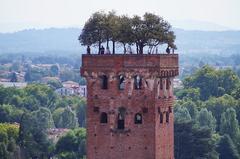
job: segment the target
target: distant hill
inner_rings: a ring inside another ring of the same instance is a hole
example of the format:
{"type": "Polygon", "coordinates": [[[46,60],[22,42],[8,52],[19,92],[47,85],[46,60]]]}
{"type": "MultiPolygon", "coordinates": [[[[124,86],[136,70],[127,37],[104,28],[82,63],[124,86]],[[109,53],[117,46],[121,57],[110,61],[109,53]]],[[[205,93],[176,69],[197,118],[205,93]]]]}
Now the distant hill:
{"type": "Polygon", "coordinates": [[[188,31],[179,29],[175,29],[176,38],[176,44],[180,52],[182,52],[188,54],[218,54],[223,55],[240,54],[240,31],[188,31]]]}
{"type": "MultiPolygon", "coordinates": [[[[65,29],[49,28],[51,29],[36,30],[34,29],[21,31],[13,33],[0,33],[0,53],[22,53],[26,52],[47,53],[57,53],[61,52],[68,53],[79,53],[83,52],[83,47],[79,43],[77,39],[82,29],[76,28],[63,28],[65,29]]],[[[191,31],[179,29],[174,29],[177,38],[176,43],[178,48],[178,52],[182,53],[191,54],[209,54],[207,53],[216,54],[226,55],[233,54],[240,54],[240,31],[191,31]]]]}
{"type": "Polygon", "coordinates": [[[210,31],[219,31],[234,30],[234,29],[221,25],[210,22],[194,20],[173,20],[169,22],[173,25],[171,26],[173,26],[177,28],[181,28],[187,30],[193,30],[210,31]]]}
{"type": "Polygon", "coordinates": [[[38,30],[33,29],[29,30],[25,30],[13,33],[0,33],[0,53],[7,53],[28,52],[40,52],[44,53],[51,52],[79,52],[81,49],[80,45],[78,41],[78,37],[81,31],[79,28],[71,28],[63,29],[52,28],[48,29],[38,30]]]}

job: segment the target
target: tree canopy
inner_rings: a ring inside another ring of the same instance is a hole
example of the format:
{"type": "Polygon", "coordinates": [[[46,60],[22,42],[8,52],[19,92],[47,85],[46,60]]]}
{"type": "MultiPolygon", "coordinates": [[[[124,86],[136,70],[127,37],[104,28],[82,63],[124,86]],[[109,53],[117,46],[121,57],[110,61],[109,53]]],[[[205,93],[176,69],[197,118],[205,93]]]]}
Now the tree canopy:
{"type": "Polygon", "coordinates": [[[175,158],[178,159],[189,159],[198,158],[207,159],[205,158],[212,159],[217,159],[217,152],[215,151],[215,147],[214,142],[211,141],[211,130],[209,129],[203,128],[199,129],[194,127],[192,122],[188,121],[183,121],[185,122],[180,121],[182,122],[175,122],[174,129],[174,133],[175,153],[175,158]]]}
{"type": "Polygon", "coordinates": [[[132,17],[125,16],[119,16],[113,11],[108,13],[100,12],[96,12],[92,14],[92,15],[85,24],[83,28],[82,32],[79,37],[79,40],[82,45],[86,45],[91,46],[91,45],[98,46],[100,51],[102,43],[106,42],[108,49],[109,47],[109,41],[112,41],[113,46],[112,47],[112,53],[115,54],[115,42],[123,44],[124,49],[124,53],[126,53],[126,44],[132,45],[135,44],[136,46],[136,52],[139,54],[143,54],[144,48],[146,46],[148,46],[148,52],[152,53],[157,46],[162,44],[166,44],[170,47],[175,49],[176,47],[174,43],[175,39],[174,33],[171,29],[171,25],[161,17],[155,14],[151,13],[146,13],[141,17],[136,15],[132,17]]]}
{"type": "Polygon", "coordinates": [[[60,138],[56,145],[56,151],[60,159],[73,159],[77,158],[82,159],[86,154],[86,146],[85,148],[86,140],[86,130],[82,128],[76,128],[78,129],[71,130],[64,136],[60,138]]]}
{"type": "Polygon", "coordinates": [[[240,135],[239,130],[240,114],[239,107],[240,103],[239,96],[239,76],[230,69],[216,69],[207,65],[196,70],[189,76],[183,80],[184,87],[176,91],[176,95],[178,99],[175,106],[175,129],[174,127],[175,135],[175,159],[186,158],[217,158],[221,159],[230,158],[239,158],[240,146],[240,135]],[[197,142],[196,148],[197,152],[194,152],[195,142],[197,142]],[[191,126],[186,122],[192,122],[191,126]],[[205,134],[208,134],[208,139],[206,138],[205,134]],[[211,148],[204,149],[210,145],[211,148]],[[179,128],[180,125],[186,127],[179,128]],[[193,145],[189,143],[194,142],[193,145]],[[192,127],[192,130],[188,129],[192,127]],[[186,147],[185,145],[191,145],[186,147]]]}
{"type": "Polygon", "coordinates": [[[219,159],[227,159],[225,158],[232,159],[239,159],[240,157],[240,156],[232,140],[229,136],[230,135],[224,135],[221,139],[219,143],[219,147],[218,145],[217,149],[219,153],[219,159]]]}
{"type": "Polygon", "coordinates": [[[183,83],[185,88],[199,88],[200,90],[200,99],[202,100],[206,100],[210,97],[212,96],[217,97],[221,96],[225,94],[231,94],[231,93],[238,84],[239,83],[239,79],[237,75],[232,70],[228,69],[220,70],[216,70],[212,67],[211,67],[207,65],[205,66],[204,66],[200,69],[196,71],[193,75],[188,77],[184,79],[183,83]]]}

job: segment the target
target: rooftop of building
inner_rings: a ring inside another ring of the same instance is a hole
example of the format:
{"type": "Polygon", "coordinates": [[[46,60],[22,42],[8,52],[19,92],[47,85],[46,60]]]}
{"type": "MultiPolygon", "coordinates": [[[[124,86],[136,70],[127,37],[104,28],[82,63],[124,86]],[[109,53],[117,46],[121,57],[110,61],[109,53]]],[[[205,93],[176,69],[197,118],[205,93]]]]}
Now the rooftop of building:
{"type": "Polygon", "coordinates": [[[0,86],[1,85],[4,87],[10,87],[23,88],[27,86],[27,83],[25,82],[0,82],[0,86]]]}
{"type": "Polygon", "coordinates": [[[83,61],[82,66],[83,67],[132,67],[178,67],[178,54],[99,54],[85,54],[81,56],[83,61]]]}

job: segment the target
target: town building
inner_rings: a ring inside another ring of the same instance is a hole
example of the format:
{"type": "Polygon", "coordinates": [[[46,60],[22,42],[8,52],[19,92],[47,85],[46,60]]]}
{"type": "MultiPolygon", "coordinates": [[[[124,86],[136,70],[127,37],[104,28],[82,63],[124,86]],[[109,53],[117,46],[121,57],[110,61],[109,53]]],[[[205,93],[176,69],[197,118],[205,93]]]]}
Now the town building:
{"type": "Polygon", "coordinates": [[[23,82],[0,82],[0,86],[1,85],[4,87],[10,87],[23,88],[27,86],[27,83],[23,82]]]}
{"type": "Polygon", "coordinates": [[[86,97],[87,95],[87,90],[86,85],[80,85],[77,83],[73,81],[67,81],[62,83],[63,87],[55,90],[56,93],[62,96],[70,96],[74,95],[82,97],[86,97]]]}
{"type": "Polygon", "coordinates": [[[59,88],[55,90],[55,94],[56,93],[62,96],[70,96],[75,95],[74,89],[73,88],[69,88],[61,87],[63,88],[59,88]]]}
{"type": "Polygon", "coordinates": [[[87,97],[87,86],[85,85],[80,85],[79,88],[79,95],[82,97],[87,97]]]}

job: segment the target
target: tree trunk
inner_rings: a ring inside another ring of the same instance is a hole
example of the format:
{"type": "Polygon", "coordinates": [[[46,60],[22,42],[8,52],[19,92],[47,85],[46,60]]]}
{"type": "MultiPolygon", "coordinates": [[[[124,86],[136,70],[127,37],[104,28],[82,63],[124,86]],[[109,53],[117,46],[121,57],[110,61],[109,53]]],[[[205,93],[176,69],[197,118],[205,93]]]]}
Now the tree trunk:
{"type": "Polygon", "coordinates": [[[153,54],[154,52],[155,46],[150,46],[150,49],[149,54],[153,54]]]}
{"type": "Polygon", "coordinates": [[[123,43],[124,49],[124,54],[126,54],[126,45],[127,44],[123,43]]]}
{"type": "Polygon", "coordinates": [[[109,39],[107,39],[107,48],[109,48],[109,39]]]}
{"type": "Polygon", "coordinates": [[[151,54],[152,50],[152,47],[150,45],[148,49],[148,54],[151,54]]]}
{"type": "Polygon", "coordinates": [[[100,54],[101,47],[101,43],[100,40],[98,44],[99,46],[98,54],[100,54]]]}
{"type": "Polygon", "coordinates": [[[140,43],[139,48],[139,54],[143,54],[143,49],[144,45],[140,43]]]}
{"type": "Polygon", "coordinates": [[[115,54],[115,41],[112,41],[113,46],[112,50],[112,54],[115,54]]]}
{"type": "Polygon", "coordinates": [[[136,52],[138,55],[139,51],[138,44],[136,42],[136,52]]]}

